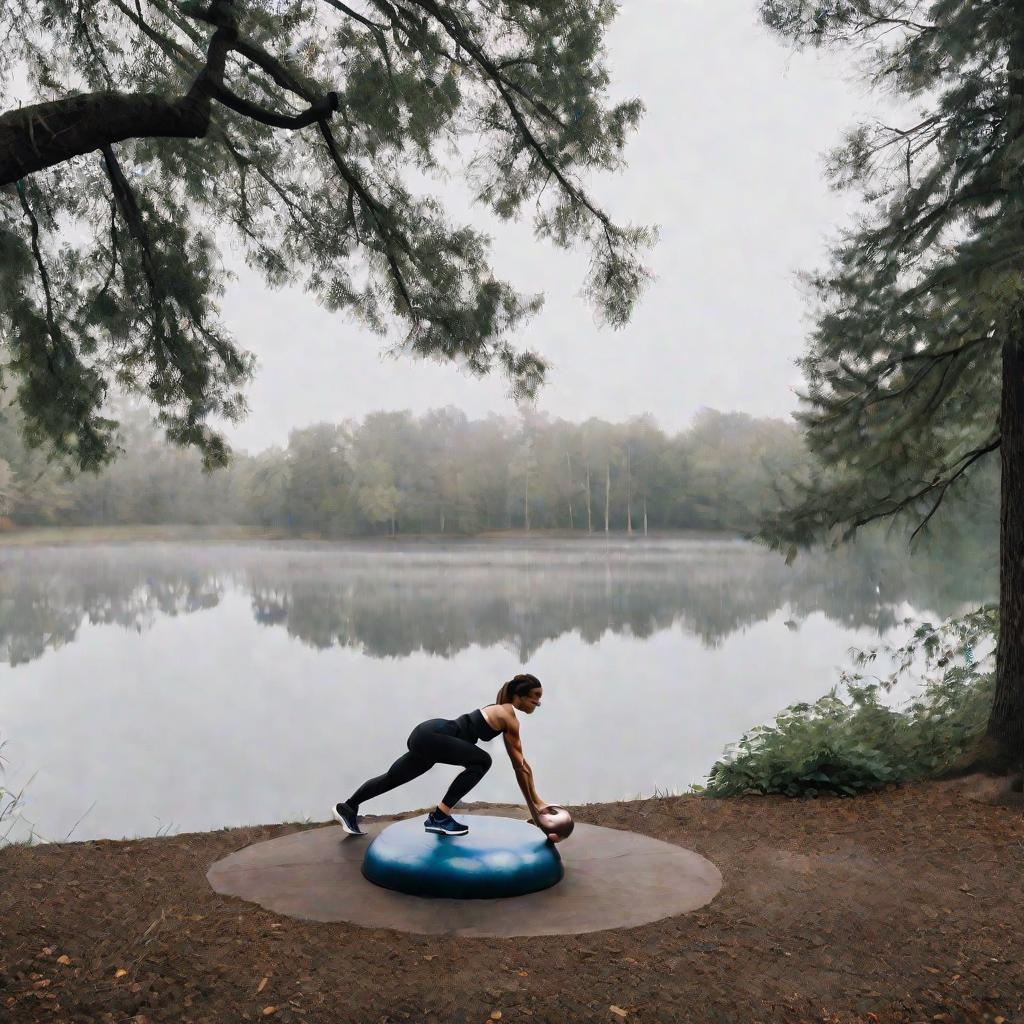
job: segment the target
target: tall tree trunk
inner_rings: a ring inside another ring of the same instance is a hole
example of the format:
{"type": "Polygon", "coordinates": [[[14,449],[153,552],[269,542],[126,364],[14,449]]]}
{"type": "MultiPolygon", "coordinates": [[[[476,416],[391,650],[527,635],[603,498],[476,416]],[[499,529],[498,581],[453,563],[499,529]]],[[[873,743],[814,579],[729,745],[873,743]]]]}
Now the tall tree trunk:
{"type": "Polygon", "coordinates": [[[591,490],[591,486],[590,465],[588,460],[586,468],[586,499],[587,521],[587,528],[588,534],[592,534],[593,530],[592,525],[591,490]]]}
{"type": "Polygon", "coordinates": [[[630,452],[628,443],[626,447],[627,475],[627,535],[632,535],[631,504],[631,486],[630,463],[630,452]]]}
{"type": "Polygon", "coordinates": [[[572,489],[572,477],[571,462],[569,452],[566,450],[566,455],[568,479],[568,492],[570,496],[568,500],[569,520],[570,530],[574,529],[573,516],[573,509],[571,497],[572,489]]]}
{"type": "MultiPolygon", "coordinates": [[[[994,699],[987,727],[987,739],[998,744],[1001,756],[1019,768],[1024,767],[1024,308],[1018,303],[1009,317],[1002,349],[1001,403],[999,419],[1001,484],[1000,507],[1000,606],[999,635],[996,654],[996,682],[994,699]]],[[[1006,129],[1010,145],[1019,144],[1024,129],[1024,35],[1018,30],[1012,39],[1009,55],[1006,129]]]]}
{"type": "Polygon", "coordinates": [[[446,532],[445,531],[445,513],[442,507],[440,514],[440,528],[442,533],[446,532]]]}
{"type": "Polygon", "coordinates": [[[996,656],[996,690],[987,730],[988,734],[1018,766],[1024,759],[1024,309],[1018,309],[1012,316],[1002,351],[1002,379],[1000,421],[1001,498],[1000,505],[1000,625],[996,656]]]}
{"type": "Polygon", "coordinates": [[[647,515],[646,494],[643,499],[643,524],[644,536],[647,537],[648,533],[648,519],[647,515]]]}
{"type": "Polygon", "coordinates": [[[610,458],[606,463],[606,494],[605,507],[604,524],[605,534],[609,533],[610,492],[610,458]]]}
{"type": "Polygon", "coordinates": [[[527,471],[525,478],[524,503],[524,517],[525,529],[528,533],[530,529],[529,508],[529,475],[527,471]]]}

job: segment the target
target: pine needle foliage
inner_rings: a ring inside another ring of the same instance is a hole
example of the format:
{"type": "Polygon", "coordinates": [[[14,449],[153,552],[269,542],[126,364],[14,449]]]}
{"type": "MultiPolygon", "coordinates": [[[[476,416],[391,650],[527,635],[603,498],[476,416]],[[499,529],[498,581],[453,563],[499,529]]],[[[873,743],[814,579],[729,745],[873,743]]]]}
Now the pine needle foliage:
{"type": "Polygon", "coordinates": [[[857,669],[870,665],[882,652],[890,657],[895,668],[887,677],[866,681],[863,671],[842,672],[840,683],[816,702],[793,704],[775,718],[774,724],[755,727],[727,749],[723,758],[713,765],[703,794],[720,797],[751,793],[812,797],[825,793],[852,796],[892,784],[935,775],[948,768],[985,733],[995,685],[993,658],[998,631],[998,608],[988,604],[968,614],[938,624],[920,623],[907,643],[895,648],[885,645],[853,653],[857,669]],[[916,668],[921,672],[919,694],[902,709],[883,703],[881,698],[916,668]]]}
{"type": "Polygon", "coordinates": [[[17,393],[30,440],[92,469],[116,454],[115,423],[101,412],[112,384],[153,401],[171,441],[200,448],[208,466],[224,464],[229,450],[210,420],[241,417],[253,363],[217,316],[225,278],[218,245],[237,246],[271,286],[300,283],[329,309],[346,312],[408,354],[456,362],[477,375],[501,367],[516,398],[532,396],[545,378],[544,358],[514,345],[515,333],[540,306],[541,296],[520,294],[490,270],[488,237],[469,226],[451,223],[441,203],[412,187],[458,164],[478,201],[505,220],[531,213],[537,237],[563,247],[582,245],[592,256],[584,291],[611,326],[624,325],[649,276],[640,257],[655,235],[648,227],[616,224],[584,189],[584,172],[620,169],[624,144],[643,112],[638,99],[610,103],[603,37],[616,9],[612,0],[183,0],[6,0],[0,11],[0,368],[17,393]],[[12,88],[26,79],[35,102],[15,107],[12,88]]]}
{"type": "Polygon", "coordinates": [[[854,126],[831,156],[828,173],[835,189],[859,192],[864,211],[834,244],[828,268],[803,277],[816,303],[814,327],[800,365],[805,381],[798,417],[818,465],[779,486],[780,510],[763,521],[759,538],[792,559],[801,546],[845,541],[867,522],[888,517],[910,518],[921,531],[944,499],[954,494],[999,447],[1000,353],[1024,293],[1020,267],[1024,251],[1024,111],[1019,80],[1024,68],[1024,8],[1011,0],[814,0],[763,0],[763,22],[796,47],[850,47],[857,55],[864,80],[914,109],[903,124],[872,122],[854,126]]]}

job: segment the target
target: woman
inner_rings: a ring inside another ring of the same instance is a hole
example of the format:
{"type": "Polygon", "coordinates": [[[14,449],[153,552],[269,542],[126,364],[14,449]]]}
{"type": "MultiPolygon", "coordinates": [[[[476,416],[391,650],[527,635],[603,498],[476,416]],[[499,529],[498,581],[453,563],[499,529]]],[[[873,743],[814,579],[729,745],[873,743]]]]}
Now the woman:
{"type": "MultiPolygon", "coordinates": [[[[501,687],[494,704],[464,714],[453,720],[428,719],[414,728],[407,741],[408,752],[399,757],[385,774],[364,783],[349,799],[334,806],[333,816],[348,834],[365,835],[358,822],[358,811],[362,803],[417,778],[438,763],[464,766],[464,770],[454,779],[445,795],[424,821],[425,831],[446,835],[465,835],[469,827],[451,817],[452,808],[484,777],[492,762],[490,755],[476,746],[477,740],[490,741],[501,732],[519,784],[536,823],[538,811],[548,806],[535,792],[532,772],[523,755],[517,711],[532,714],[540,705],[542,690],[539,680],[531,674],[519,674],[501,687]]],[[[551,842],[559,842],[560,836],[548,832],[551,842]]]]}

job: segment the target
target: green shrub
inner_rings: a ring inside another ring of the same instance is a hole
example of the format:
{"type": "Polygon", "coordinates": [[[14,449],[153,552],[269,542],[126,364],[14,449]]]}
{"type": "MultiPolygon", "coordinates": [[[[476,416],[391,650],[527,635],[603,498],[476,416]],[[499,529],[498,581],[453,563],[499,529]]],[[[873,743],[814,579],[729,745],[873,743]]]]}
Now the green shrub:
{"type": "Polygon", "coordinates": [[[895,670],[888,677],[865,683],[861,672],[842,672],[839,685],[815,703],[793,704],[776,717],[773,725],[755,726],[736,744],[730,745],[709,772],[707,786],[693,788],[710,796],[728,796],[751,792],[811,797],[825,792],[850,795],[941,772],[984,734],[994,691],[994,655],[998,616],[997,605],[988,605],[937,626],[922,622],[906,645],[853,652],[855,666],[869,665],[883,651],[894,657],[895,670]],[[902,709],[889,708],[879,699],[917,667],[921,666],[921,692],[902,709]],[[845,701],[836,691],[845,690],[845,701]]]}

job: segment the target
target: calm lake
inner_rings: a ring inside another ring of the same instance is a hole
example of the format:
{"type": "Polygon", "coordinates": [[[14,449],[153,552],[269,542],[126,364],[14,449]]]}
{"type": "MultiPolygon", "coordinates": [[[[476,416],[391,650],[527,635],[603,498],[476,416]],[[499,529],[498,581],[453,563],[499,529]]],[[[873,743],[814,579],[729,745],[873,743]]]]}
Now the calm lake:
{"type": "MultiPolygon", "coordinates": [[[[852,648],[898,642],[910,634],[902,619],[944,617],[997,597],[996,567],[916,558],[880,546],[798,558],[793,567],[763,548],[732,539],[599,539],[583,541],[484,541],[333,544],[312,542],[152,543],[0,548],[0,732],[6,789],[25,789],[22,820],[0,821],[0,837],[24,838],[31,830],[49,840],[134,837],[288,820],[329,820],[330,806],[403,753],[408,732],[426,717],[452,717],[493,701],[501,681],[528,670],[545,683],[543,707],[522,718],[523,747],[544,800],[568,804],[636,798],[699,784],[727,745],[792,702],[817,699],[835,684],[852,648]]],[[[363,806],[364,813],[390,813],[434,804],[458,769],[439,765],[418,780],[363,806]]],[[[485,744],[495,764],[468,800],[522,801],[501,739],[485,744]]]]}

